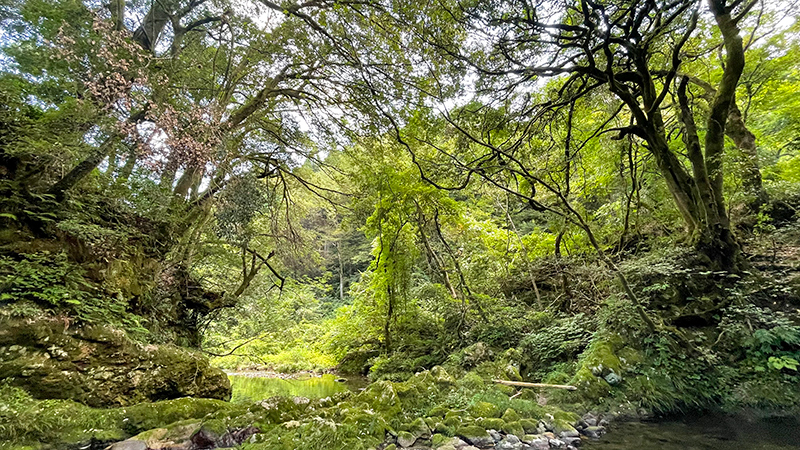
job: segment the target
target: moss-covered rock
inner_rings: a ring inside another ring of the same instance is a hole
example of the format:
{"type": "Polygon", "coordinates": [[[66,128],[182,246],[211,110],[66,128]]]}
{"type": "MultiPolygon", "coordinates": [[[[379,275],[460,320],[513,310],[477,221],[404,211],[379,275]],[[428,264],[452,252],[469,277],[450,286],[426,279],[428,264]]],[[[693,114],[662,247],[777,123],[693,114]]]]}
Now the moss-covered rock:
{"type": "Polygon", "coordinates": [[[493,440],[486,431],[486,430],[479,426],[475,425],[471,425],[469,426],[461,427],[456,431],[456,435],[472,445],[481,448],[489,447],[494,444],[493,440]]]}
{"type": "Polygon", "coordinates": [[[583,365],[576,373],[570,382],[570,384],[577,387],[579,395],[580,395],[587,400],[594,402],[609,395],[611,387],[607,381],[594,375],[588,366],[583,365]]]}
{"type": "Polygon", "coordinates": [[[468,411],[472,416],[477,418],[481,417],[490,418],[499,418],[501,414],[500,410],[495,404],[487,402],[476,402],[469,406],[468,411]]]}
{"type": "Polygon", "coordinates": [[[503,419],[497,418],[481,418],[477,419],[475,423],[479,426],[487,430],[493,429],[494,430],[502,430],[506,423],[503,419]]]}
{"type": "Polygon", "coordinates": [[[0,379],[5,379],[29,392],[36,399],[69,399],[91,406],[99,407],[118,406],[190,396],[226,400],[230,398],[230,383],[224,372],[211,366],[203,355],[173,346],[144,346],[129,339],[122,331],[100,326],[70,326],[69,320],[62,318],[43,318],[29,322],[0,314],[0,347],[5,349],[0,355],[0,379]]]}
{"type": "Polygon", "coordinates": [[[402,447],[410,447],[416,442],[417,438],[411,433],[407,431],[399,431],[397,437],[397,443],[402,447]]]}
{"type": "Polygon", "coordinates": [[[523,427],[519,421],[514,422],[507,422],[504,427],[501,428],[502,431],[508,434],[511,434],[519,437],[524,436],[525,432],[523,427]]]}
{"type": "Polygon", "coordinates": [[[501,418],[507,422],[514,422],[518,421],[522,418],[521,417],[514,409],[510,408],[506,409],[501,418]]]}
{"type": "Polygon", "coordinates": [[[527,419],[520,419],[519,422],[523,428],[526,434],[537,434],[538,422],[533,420],[527,419]]]}

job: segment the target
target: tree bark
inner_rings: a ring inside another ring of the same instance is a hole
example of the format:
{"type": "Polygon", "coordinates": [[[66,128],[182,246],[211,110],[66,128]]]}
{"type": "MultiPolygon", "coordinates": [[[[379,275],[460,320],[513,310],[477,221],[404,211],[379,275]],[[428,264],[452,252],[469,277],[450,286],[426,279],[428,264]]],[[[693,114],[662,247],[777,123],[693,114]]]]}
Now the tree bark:
{"type": "Polygon", "coordinates": [[[91,172],[107,157],[113,147],[120,139],[119,135],[115,134],[110,136],[85,159],[78,164],[69,172],[57,182],[48,189],[47,194],[52,195],[59,202],[63,200],[65,196],[65,192],[70,189],[91,172]]]}

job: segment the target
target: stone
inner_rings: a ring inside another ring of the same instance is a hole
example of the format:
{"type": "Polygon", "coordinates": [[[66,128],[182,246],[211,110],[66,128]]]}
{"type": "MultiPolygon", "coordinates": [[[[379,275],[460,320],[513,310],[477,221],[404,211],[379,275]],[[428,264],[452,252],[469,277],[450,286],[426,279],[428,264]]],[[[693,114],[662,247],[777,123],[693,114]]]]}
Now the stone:
{"type": "Polygon", "coordinates": [[[510,408],[508,408],[503,414],[501,418],[507,422],[514,422],[518,421],[522,418],[521,417],[514,409],[510,408]]]}
{"type": "Polygon", "coordinates": [[[467,426],[460,428],[456,431],[456,435],[468,443],[476,447],[483,448],[489,448],[494,445],[494,441],[490,435],[482,428],[477,426],[471,425],[473,426],[467,426]]]}
{"type": "Polygon", "coordinates": [[[615,372],[611,372],[609,373],[603,377],[609,385],[614,385],[618,384],[622,381],[622,377],[616,373],[615,372]]]}
{"type": "Polygon", "coordinates": [[[562,448],[566,447],[566,443],[564,441],[557,439],[551,439],[549,442],[550,447],[553,448],[562,448]]]}
{"type": "Polygon", "coordinates": [[[568,448],[569,446],[576,447],[581,446],[582,442],[580,437],[563,437],[562,440],[567,444],[568,448]]]}
{"type": "Polygon", "coordinates": [[[497,442],[501,441],[503,438],[501,434],[497,431],[493,429],[488,429],[487,431],[494,441],[497,442]]]}
{"type": "Polygon", "coordinates": [[[187,397],[211,398],[222,400],[230,400],[231,388],[227,375],[221,370],[211,366],[207,358],[200,353],[169,345],[152,345],[144,346],[129,339],[124,332],[109,327],[86,325],[66,328],[63,320],[40,319],[24,323],[14,317],[1,317],[0,322],[0,345],[20,348],[17,353],[0,355],[0,377],[25,390],[35,399],[68,399],[94,407],[111,407],[187,397]]]}
{"type": "Polygon", "coordinates": [[[503,439],[502,441],[498,442],[495,446],[495,450],[521,450],[523,445],[517,438],[517,442],[513,442],[507,439],[503,439]]]}
{"type": "Polygon", "coordinates": [[[523,428],[526,434],[536,434],[537,432],[537,422],[527,419],[522,419],[518,421],[519,423],[523,428]]]}
{"type": "Polygon", "coordinates": [[[430,427],[425,423],[423,419],[418,418],[409,425],[408,430],[415,438],[430,439],[432,435],[430,427]]]}
{"type": "Polygon", "coordinates": [[[548,438],[540,437],[529,442],[529,445],[535,450],[549,450],[550,446],[548,438]]]}
{"type": "Polygon", "coordinates": [[[590,426],[583,430],[582,431],[584,435],[591,438],[596,439],[602,436],[606,432],[605,427],[601,426],[590,426]]]}
{"type": "Polygon", "coordinates": [[[107,450],[147,450],[148,446],[146,442],[139,440],[134,439],[130,439],[124,441],[118,442],[111,445],[107,450]]]}
{"type": "Polygon", "coordinates": [[[558,434],[562,438],[572,438],[579,437],[580,433],[576,430],[575,429],[571,429],[569,430],[565,430],[558,434]]]}
{"type": "Polygon", "coordinates": [[[417,439],[412,433],[405,431],[400,431],[397,436],[397,442],[400,446],[405,448],[413,446],[417,439]]]}
{"type": "Polygon", "coordinates": [[[488,418],[500,418],[500,411],[498,407],[491,403],[485,402],[477,402],[468,408],[468,412],[474,417],[477,418],[481,417],[488,418]]]}

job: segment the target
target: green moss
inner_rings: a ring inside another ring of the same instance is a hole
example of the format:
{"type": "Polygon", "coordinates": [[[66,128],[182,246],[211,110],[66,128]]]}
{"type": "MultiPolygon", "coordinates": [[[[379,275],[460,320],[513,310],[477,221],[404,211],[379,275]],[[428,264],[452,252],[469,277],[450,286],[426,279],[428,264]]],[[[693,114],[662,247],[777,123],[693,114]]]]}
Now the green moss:
{"type": "Polygon", "coordinates": [[[169,424],[190,419],[202,419],[213,413],[229,413],[233,408],[230,403],[217,400],[207,399],[184,398],[152,403],[146,403],[120,409],[125,417],[125,430],[133,434],[160,427],[169,424]]]}
{"type": "Polygon", "coordinates": [[[397,446],[394,444],[390,444],[383,449],[385,450],[397,450],[397,446]]]}
{"type": "Polygon", "coordinates": [[[450,410],[444,406],[440,405],[437,405],[432,408],[428,411],[427,416],[430,417],[442,418],[446,415],[445,414],[450,410]]]}
{"type": "Polygon", "coordinates": [[[468,425],[470,426],[465,426],[458,429],[455,434],[458,436],[462,437],[471,442],[476,438],[486,438],[491,439],[485,429],[479,426],[475,425],[468,425]]]}
{"type": "Polygon", "coordinates": [[[538,426],[538,422],[537,422],[533,420],[525,419],[521,419],[520,418],[519,423],[523,428],[526,434],[536,434],[538,426]]]}
{"type": "Polygon", "coordinates": [[[510,422],[506,423],[502,430],[503,431],[508,434],[512,434],[518,437],[522,437],[525,433],[524,429],[520,422],[510,422]]]}
{"type": "Polygon", "coordinates": [[[517,421],[521,419],[521,417],[514,409],[510,408],[506,409],[501,418],[507,422],[513,422],[517,421]]]}
{"type": "Polygon", "coordinates": [[[597,339],[592,342],[582,356],[582,365],[587,368],[596,376],[605,376],[612,372],[618,375],[622,375],[622,364],[620,360],[614,352],[615,345],[619,345],[620,338],[616,336],[602,340],[597,339]]]}
{"type": "Polygon", "coordinates": [[[608,396],[611,389],[611,387],[605,380],[594,375],[588,366],[584,365],[575,375],[570,382],[570,384],[578,388],[579,394],[580,395],[587,400],[594,402],[608,396]]]}
{"type": "Polygon", "coordinates": [[[574,425],[580,420],[580,416],[574,413],[565,411],[559,411],[552,413],[553,419],[552,428],[555,433],[558,434],[565,431],[575,431],[574,425]]]}
{"type": "Polygon", "coordinates": [[[456,428],[453,426],[449,426],[443,423],[439,422],[440,423],[436,423],[434,427],[432,427],[434,432],[446,436],[454,436],[455,430],[456,428]]]}
{"type": "Polygon", "coordinates": [[[475,423],[479,426],[487,430],[491,429],[498,430],[502,430],[506,423],[503,419],[497,418],[479,418],[475,423]]]}
{"type": "Polygon", "coordinates": [[[399,431],[397,435],[397,440],[399,445],[403,447],[409,447],[414,444],[417,438],[411,433],[407,431],[399,431]]]}
{"type": "Polygon", "coordinates": [[[439,366],[434,366],[430,371],[430,373],[433,377],[436,383],[441,387],[450,387],[455,385],[455,380],[443,367],[439,366]]]}
{"type": "Polygon", "coordinates": [[[434,448],[436,448],[440,447],[451,440],[450,439],[449,437],[441,434],[433,434],[431,438],[431,443],[434,448]]]}
{"type": "Polygon", "coordinates": [[[500,410],[495,404],[483,401],[479,401],[469,406],[468,411],[473,417],[483,417],[487,418],[500,417],[500,410]]]}

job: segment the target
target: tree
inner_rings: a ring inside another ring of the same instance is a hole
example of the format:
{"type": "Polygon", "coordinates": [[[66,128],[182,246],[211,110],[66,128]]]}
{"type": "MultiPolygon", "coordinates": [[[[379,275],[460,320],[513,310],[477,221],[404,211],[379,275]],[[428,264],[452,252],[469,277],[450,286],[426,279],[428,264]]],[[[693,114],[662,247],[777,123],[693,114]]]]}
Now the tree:
{"type": "MultiPolygon", "coordinates": [[[[681,215],[690,238],[717,268],[730,269],[737,267],[741,250],[732,231],[725,203],[723,156],[728,119],[738,83],[744,69],[744,49],[739,27],[757,2],[712,0],[598,2],[569,0],[557,2],[518,2],[507,3],[477,2],[463,9],[449,3],[442,6],[456,21],[454,38],[427,31],[419,22],[416,29],[431,49],[478,76],[477,92],[489,104],[501,105],[506,118],[500,121],[493,117],[494,123],[523,122],[505,142],[495,138],[488,144],[492,130],[490,124],[478,134],[469,137],[479,146],[484,146],[498,156],[473,161],[471,168],[479,175],[479,165],[491,160],[513,162],[521,146],[542,129],[536,123],[559,116],[552,113],[565,108],[584,97],[608,94],[610,100],[620,105],[596,131],[595,136],[614,132],[619,140],[631,135],[642,141],[654,159],[681,215]],[[695,37],[699,24],[711,16],[726,54],[721,77],[714,89],[714,95],[701,131],[690,98],[688,79],[680,71],[685,62],[706,49],[698,47],[695,37]],[[533,94],[550,78],[556,83],[544,96],[533,94]],[[676,127],[684,141],[679,147],[676,141],[676,127]],[[459,37],[468,33],[473,37],[468,40],[459,37]],[[620,119],[630,124],[618,125],[620,119]]],[[[468,126],[456,120],[481,120],[478,114],[468,115],[461,111],[460,118],[453,114],[446,115],[458,130],[468,126]]]]}

